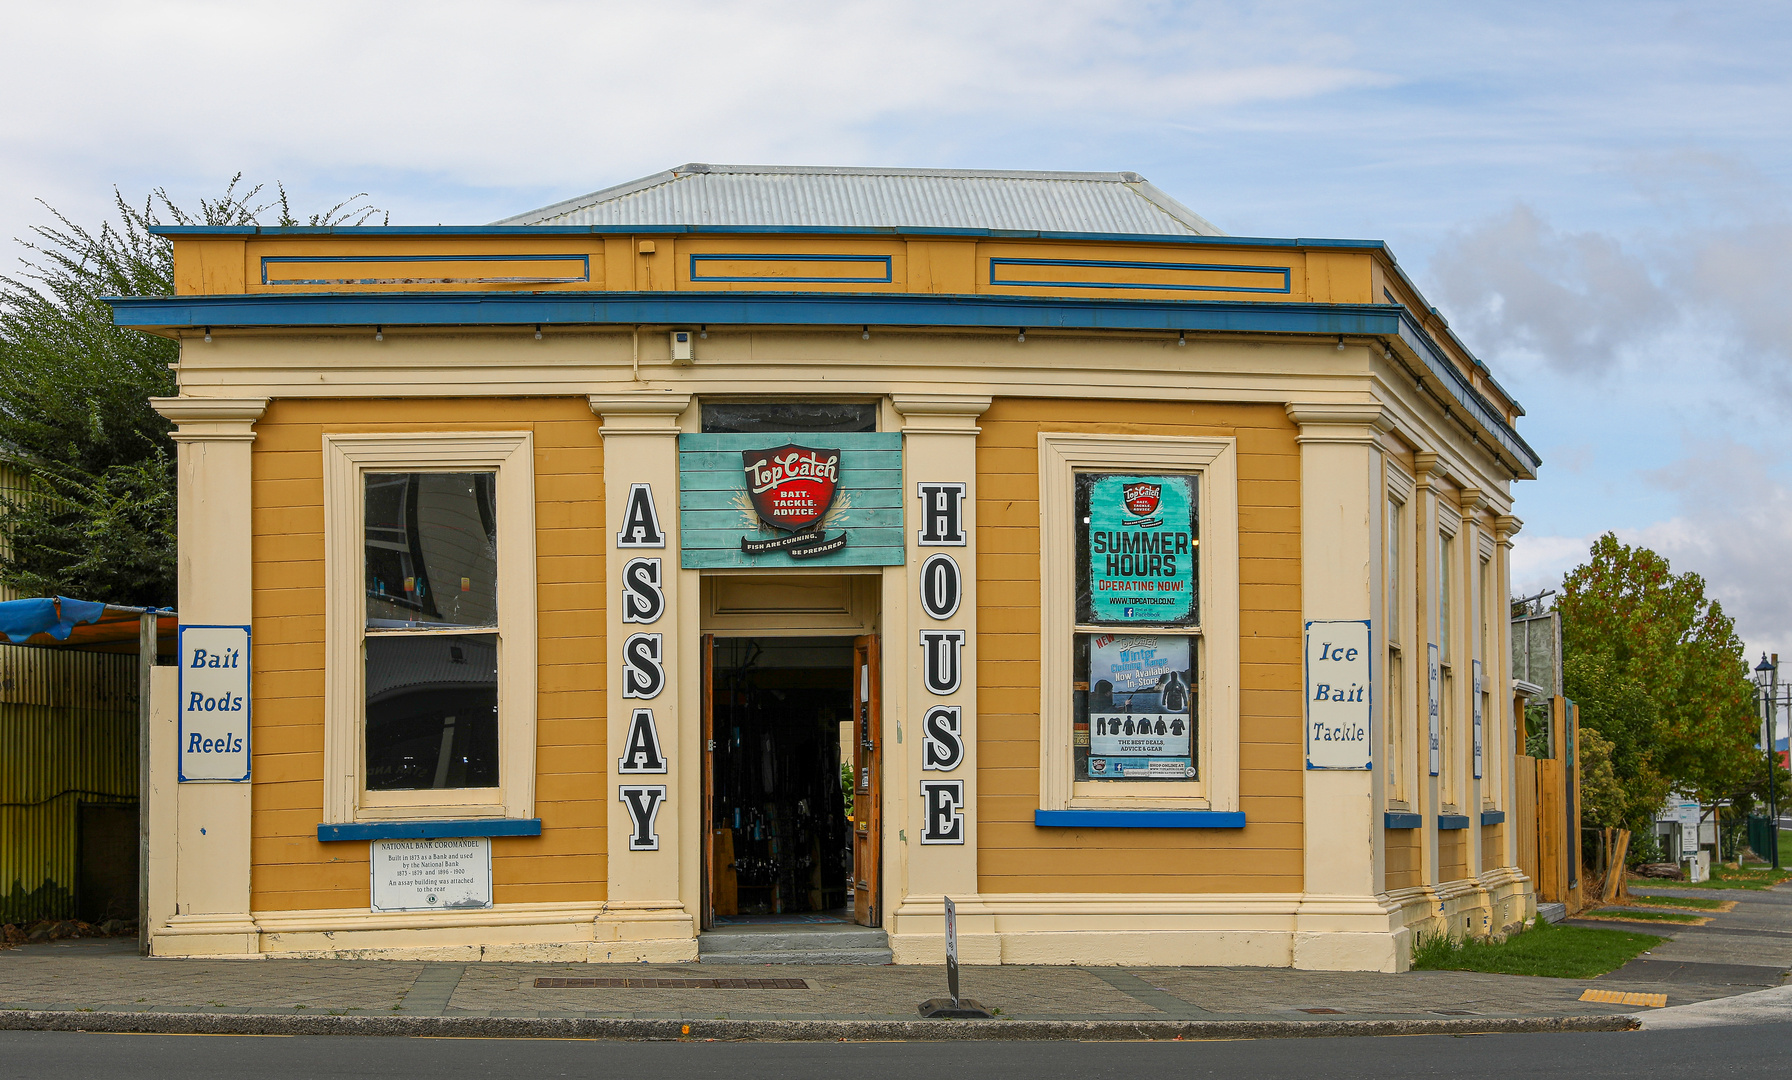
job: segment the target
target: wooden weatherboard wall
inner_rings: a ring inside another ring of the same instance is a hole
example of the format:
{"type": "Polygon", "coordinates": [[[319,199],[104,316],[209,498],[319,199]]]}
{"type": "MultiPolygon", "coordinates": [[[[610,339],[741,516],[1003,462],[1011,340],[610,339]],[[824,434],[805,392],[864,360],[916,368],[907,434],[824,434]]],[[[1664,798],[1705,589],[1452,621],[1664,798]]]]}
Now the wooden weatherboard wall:
{"type": "Polygon", "coordinates": [[[324,610],[323,433],[363,432],[533,431],[535,446],[538,670],[535,814],[544,822],[541,836],[498,837],[492,841],[494,896],[497,903],[603,901],[607,896],[605,662],[604,513],[600,424],[583,397],[548,399],[279,400],[272,403],[257,426],[251,466],[254,576],[252,902],[255,912],[368,907],[370,846],[364,842],[321,843],[324,755],[324,610]]]}
{"type": "Polygon", "coordinates": [[[1303,783],[1299,451],[1295,428],[1280,405],[999,399],[982,415],[977,443],[978,631],[978,876],[980,893],[1102,893],[1299,892],[1303,885],[1303,783]],[[1240,620],[1240,804],[1249,822],[1243,829],[1044,829],[1033,823],[1039,800],[1040,680],[1070,675],[1041,669],[1040,640],[1039,432],[1123,435],[1234,436],[1238,441],[1238,489],[1240,620]]]}
{"type": "Polygon", "coordinates": [[[679,437],[681,567],[687,569],[812,566],[900,566],[904,561],[901,434],[894,432],[857,433],[684,434],[679,437]],[[764,541],[788,534],[761,522],[748,495],[742,452],[777,448],[786,444],[841,451],[840,475],[833,504],[819,525],[829,537],[845,532],[849,539],[843,550],[799,560],[782,551],[749,554],[741,550],[741,540],[764,541]]]}

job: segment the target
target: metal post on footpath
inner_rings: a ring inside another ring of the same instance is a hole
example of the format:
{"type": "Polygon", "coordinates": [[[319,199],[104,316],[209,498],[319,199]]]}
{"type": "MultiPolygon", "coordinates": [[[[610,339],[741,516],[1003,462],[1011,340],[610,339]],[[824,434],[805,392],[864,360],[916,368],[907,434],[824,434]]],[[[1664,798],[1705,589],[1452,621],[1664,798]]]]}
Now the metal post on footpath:
{"type": "Polygon", "coordinates": [[[976,1000],[960,997],[956,915],[956,904],[948,897],[943,897],[944,935],[947,980],[950,997],[928,999],[920,1004],[919,1009],[922,1018],[993,1019],[992,1012],[976,1000]]]}

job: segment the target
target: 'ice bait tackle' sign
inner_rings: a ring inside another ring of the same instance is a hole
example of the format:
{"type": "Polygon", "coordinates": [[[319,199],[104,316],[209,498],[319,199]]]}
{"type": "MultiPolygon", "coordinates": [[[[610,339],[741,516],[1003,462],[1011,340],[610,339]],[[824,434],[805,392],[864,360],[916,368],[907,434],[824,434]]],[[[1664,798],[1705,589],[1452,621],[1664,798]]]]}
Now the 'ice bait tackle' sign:
{"type": "Polygon", "coordinates": [[[808,565],[901,565],[904,561],[901,434],[896,432],[833,433],[804,432],[759,434],[686,434],[679,437],[681,567],[691,569],[808,565]]]}
{"type": "Polygon", "coordinates": [[[1305,665],[1305,738],[1308,769],[1364,770],[1372,768],[1370,626],[1368,620],[1352,621],[1311,621],[1306,624],[1305,665]]]}

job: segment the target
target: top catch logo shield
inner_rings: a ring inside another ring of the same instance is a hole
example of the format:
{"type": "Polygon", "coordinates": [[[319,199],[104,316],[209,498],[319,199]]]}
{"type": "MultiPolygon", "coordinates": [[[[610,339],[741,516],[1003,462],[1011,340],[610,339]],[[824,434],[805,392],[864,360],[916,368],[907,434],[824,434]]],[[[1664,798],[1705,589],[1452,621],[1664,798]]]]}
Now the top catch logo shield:
{"type": "Polygon", "coordinates": [[[1154,483],[1139,482],[1125,485],[1122,491],[1122,501],[1127,511],[1135,516],[1130,520],[1123,520],[1121,525],[1152,529],[1162,524],[1161,519],[1154,516],[1160,507],[1162,485],[1154,483]]]}
{"type": "Polygon", "coordinates": [[[742,452],[748,494],[757,513],[763,521],[781,530],[798,531],[817,525],[833,503],[838,484],[840,451],[835,449],[818,449],[787,444],[776,449],[742,452]]]}

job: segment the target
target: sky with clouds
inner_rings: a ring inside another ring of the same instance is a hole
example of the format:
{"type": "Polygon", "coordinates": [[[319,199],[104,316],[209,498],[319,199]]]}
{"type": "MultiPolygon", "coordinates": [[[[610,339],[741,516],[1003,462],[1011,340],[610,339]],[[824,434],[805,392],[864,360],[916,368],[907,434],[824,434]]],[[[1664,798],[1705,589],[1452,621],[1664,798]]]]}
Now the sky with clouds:
{"type": "Polygon", "coordinates": [[[597,2],[24,3],[0,0],[11,48],[0,77],[0,236],[16,237],[48,219],[39,199],[84,222],[105,215],[113,186],[135,199],[161,185],[185,205],[218,193],[232,174],[288,187],[296,208],[315,210],[362,191],[397,224],[481,223],[688,161],[1138,171],[1231,234],[1387,239],[1414,280],[1529,411],[1519,429],[1546,459],[1540,480],[1519,485],[1515,592],[1549,587],[1608,529],[1706,577],[1752,650],[1792,650],[1792,251],[1792,5],[1768,3],[1096,3],[907,0],[903,3],[597,2]]]}

